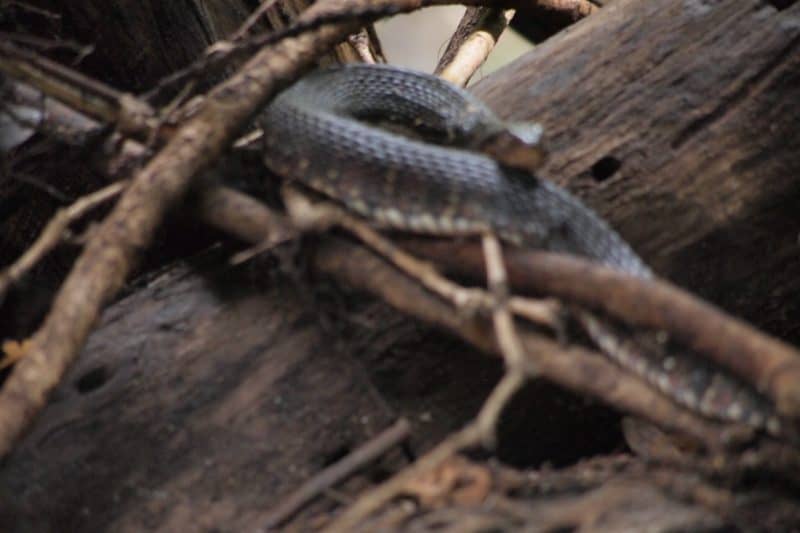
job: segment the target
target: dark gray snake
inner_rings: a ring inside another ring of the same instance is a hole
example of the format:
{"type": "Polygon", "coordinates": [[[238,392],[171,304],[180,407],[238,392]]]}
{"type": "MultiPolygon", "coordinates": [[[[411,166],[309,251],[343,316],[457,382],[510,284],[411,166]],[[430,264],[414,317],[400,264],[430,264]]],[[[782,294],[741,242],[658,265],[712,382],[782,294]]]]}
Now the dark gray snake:
{"type": "MultiPolygon", "coordinates": [[[[430,75],[379,65],[352,65],[313,72],[279,95],[263,114],[265,164],[275,173],[297,181],[382,226],[411,232],[440,235],[475,235],[488,230],[514,245],[582,255],[638,277],[652,277],[650,269],[609,225],[564,189],[531,174],[539,152],[529,146],[537,137],[535,128],[505,123],[470,93],[430,75]],[[417,139],[375,126],[386,122],[415,130],[417,139]]],[[[666,346],[619,340],[626,337],[606,321],[581,312],[583,326],[603,351],[680,403],[714,418],[738,421],[777,432],[779,425],[766,401],[739,380],[713,370],[696,356],[666,350],[666,346]]]]}

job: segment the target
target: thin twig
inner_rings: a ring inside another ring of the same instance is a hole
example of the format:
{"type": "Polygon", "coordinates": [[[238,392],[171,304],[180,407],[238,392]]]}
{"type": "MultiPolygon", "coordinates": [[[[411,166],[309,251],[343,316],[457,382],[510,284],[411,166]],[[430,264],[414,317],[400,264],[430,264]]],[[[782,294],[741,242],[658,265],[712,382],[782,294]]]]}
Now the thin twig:
{"type": "Polygon", "coordinates": [[[3,5],[4,8],[13,7],[17,7],[32,14],[37,15],[55,22],[61,21],[62,15],[31,4],[27,2],[23,2],[18,0],[4,0],[3,5]]]}
{"type": "Polygon", "coordinates": [[[505,10],[496,8],[480,7],[470,7],[466,11],[448,45],[435,70],[435,74],[457,85],[466,86],[470,79],[485,61],[495,46],[501,34],[505,30],[514,14],[514,10],[505,10]]]}
{"type": "MultiPolygon", "coordinates": [[[[210,53],[187,67],[161,80],[157,86],[142,97],[148,100],[152,99],[166,89],[193,76],[213,72],[222,65],[226,65],[247,54],[266,46],[277,43],[284,39],[319,30],[322,26],[342,24],[354,19],[360,20],[362,26],[382,18],[412,11],[428,6],[457,4],[472,5],[483,5],[489,3],[489,0],[375,0],[356,4],[353,10],[333,9],[314,18],[300,19],[290,26],[264,34],[255,35],[229,46],[213,50],[219,53],[210,53]]],[[[514,8],[525,5],[528,0],[495,0],[496,7],[514,8]]],[[[338,2],[348,4],[343,0],[337,0],[338,2]]]]}
{"type": "Polygon", "coordinates": [[[0,41],[0,71],[12,78],[28,83],[38,88],[48,95],[58,99],[71,107],[85,112],[94,118],[107,123],[118,125],[121,131],[132,134],[141,134],[152,130],[155,114],[148,104],[70,69],[34,53],[15,46],[11,43],[0,41]]]}
{"type": "Polygon", "coordinates": [[[461,430],[451,435],[415,462],[376,488],[371,489],[351,506],[331,524],[324,529],[324,533],[343,533],[353,531],[356,526],[379,508],[394,498],[402,494],[410,481],[427,472],[432,470],[459,451],[477,444],[480,440],[480,432],[476,425],[469,425],[461,430]]]}
{"type": "MultiPolygon", "coordinates": [[[[264,204],[250,196],[231,188],[219,185],[200,183],[190,199],[189,205],[192,211],[206,223],[213,227],[221,229],[247,243],[254,243],[259,253],[277,244],[297,237],[299,232],[284,216],[267,208],[264,204]]],[[[237,263],[244,261],[242,257],[231,261],[237,263]]]]}
{"type": "Polygon", "coordinates": [[[109,185],[101,189],[80,198],[69,206],[58,210],[49,222],[35,242],[27,249],[23,255],[8,267],[0,272],[0,300],[2,300],[10,286],[17,282],[62,240],[70,224],[83,216],[89,211],[119,194],[127,187],[128,181],[121,181],[109,185]]]}
{"type": "Polygon", "coordinates": [[[515,394],[523,387],[529,376],[519,367],[509,368],[487,398],[475,419],[475,423],[479,430],[481,437],[480,441],[483,447],[488,450],[494,450],[497,445],[497,438],[496,431],[501,414],[515,394]]]}
{"type": "Polygon", "coordinates": [[[487,233],[482,237],[483,250],[486,267],[488,288],[495,300],[492,315],[493,327],[497,344],[505,362],[506,372],[500,383],[496,386],[484,404],[476,419],[476,423],[481,432],[483,446],[492,450],[496,445],[496,428],[501,413],[515,393],[525,384],[529,374],[533,377],[536,373],[533,364],[524,365],[525,354],[514,325],[514,319],[508,304],[509,290],[502,254],[502,249],[498,238],[491,233],[487,233]]]}
{"type": "Polygon", "coordinates": [[[74,197],[69,196],[54,186],[34,176],[17,172],[11,175],[10,178],[21,183],[23,183],[39,190],[59,202],[64,203],[68,203],[74,201],[74,197]]]}
{"type": "MultiPolygon", "coordinates": [[[[300,190],[288,184],[284,189],[284,202],[295,226],[304,230],[322,231],[334,226],[341,227],[352,234],[373,250],[389,260],[399,269],[418,281],[429,290],[451,304],[463,315],[483,311],[494,311],[496,302],[489,293],[482,289],[467,288],[451,281],[437,272],[433,266],[405,252],[375,230],[367,223],[334,204],[326,201],[312,203],[300,190]]],[[[551,301],[540,302],[530,299],[514,298],[512,306],[503,305],[535,323],[546,326],[557,332],[560,328],[558,309],[551,301]]],[[[508,300],[506,290],[504,299],[508,300]]]]}
{"type": "Polygon", "coordinates": [[[94,51],[94,45],[84,45],[75,41],[60,39],[48,39],[21,33],[10,33],[0,31],[0,41],[11,42],[27,45],[36,49],[49,51],[56,50],[68,50],[75,53],[75,57],[72,61],[73,65],[79,63],[94,51]]]}
{"type": "Polygon", "coordinates": [[[265,526],[266,531],[278,527],[291,518],[305,505],[335,485],[343,481],[358,471],[379,458],[389,450],[407,439],[410,433],[410,424],[404,419],[400,419],[390,427],[337,462],[319,472],[312,478],[303,484],[280,502],[270,513],[265,526]]]}
{"type": "Polygon", "coordinates": [[[371,47],[371,43],[373,39],[367,29],[361,29],[360,31],[348,36],[348,42],[352,47],[361,61],[368,64],[373,64],[381,62],[378,56],[377,58],[375,52],[371,47]]]}
{"type": "Polygon", "coordinates": [[[230,38],[231,41],[239,41],[245,38],[268,10],[277,4],[278,0],[263,0],[257,9],[255,9],[245,21],[230,38]]]}
{"type": "MultiPolygon", "coordinates": [[[[700,416],[676,405],[656,390],[611,362],[599,353],[574,345],[564,346],[526,328],[518,332],[526,355],[525,364],[536,365],[542,376],[572,390],[600,398],[607,403],[652,421],[659,425],[695,436],[712,447],[722,445],[730,435],[751,434],[750,430],[735,424],[721,424],[704,420],[700,416]],[[721,428],[729,428],[733,431],[729,435],[721,428]]],[[[480,316],[467,319],[455,315],[446,303],[431,295],[411,279],[391,268],[366,250],[338,239],[327,239],[318,249],[314,263],[317,268],[334,276],[341,282],[372,292],[400,310],[453,332],[477,347],[491,353],[500,352],[491,334],[491,324],[480,316]]]]}
{"type": "MultiPolygon", "coordinates": [[[[800,419],[800,353],[788,344],[764,334],[745,322],[726,315],[715,307],[664,281],[638,279],[596,263],[579,258],[541,251],[515,250],[506,254],[506,263],[512,288],[521,293],[543,293],[592,308],[600,309],[630,325],[665,331],[699,353],[736,374],[775,402],[779,414],[792,419],[800,419]]],[[[413,252],[434,261],[446,272],[479,280],[483,274],[483,257],[480,247],[468,243],[455,249],[451,246],[417,240],[409,243],[413,252]]]]}
{"type": "Polygon", "coordinates": [[[478,289],[468,289],[450,281],[436,272],[432,265],[422,262],[393,245],[389,240],[381,235],[367,224],[336,205],[325,201],[314,204],[300,191],[288,185],[284,190],[284,202],[295,225],[306,230],[323,231],[335,226],[343,228],[390,261],[399,269],[418,281],[431,291],[452,304],[458,309],[471,311],[490,310],[493,306],[493,300],[486,291],[478,289]]]}
{"type": "Polygon", "coordinates": [[[536,0],[535,5],[540,8],[567,14],[575,21],[579,20],[594,13],[600,8],[592,3],[588,0],[536,0]]]}

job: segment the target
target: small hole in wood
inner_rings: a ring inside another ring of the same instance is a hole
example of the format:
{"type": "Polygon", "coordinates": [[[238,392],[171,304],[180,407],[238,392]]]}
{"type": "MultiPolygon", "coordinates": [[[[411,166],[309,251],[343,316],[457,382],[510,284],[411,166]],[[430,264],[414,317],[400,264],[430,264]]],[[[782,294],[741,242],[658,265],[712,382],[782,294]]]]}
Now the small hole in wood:
{"type": "Polygon", "coordinates": [[[618,171],[621,166],[621,162],[617,159],[611,156],[605,156],[593,164],[591,168],[591,173],[594,179],[598,182],[603,182],[609,178],[618,171]]]}
{"type": "Polygon", "coordinates": [[[75,383],[76,390],[81,394],[87,394],[103,386],[109,379],[109,373],[105,367],[101,366],[85,372],[75,383]]]}
{"type": "Polygon", "coordinates": [[[767,3],[771,5],[780,11],[785,9],[795,4],[797,0],[767,0],[767,3]]]}

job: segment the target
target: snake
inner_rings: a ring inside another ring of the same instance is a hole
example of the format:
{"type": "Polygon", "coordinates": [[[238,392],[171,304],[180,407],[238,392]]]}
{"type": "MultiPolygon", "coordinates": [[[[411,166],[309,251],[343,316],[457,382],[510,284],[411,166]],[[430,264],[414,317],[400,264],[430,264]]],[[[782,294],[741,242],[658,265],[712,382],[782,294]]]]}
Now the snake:
{"type": "MultiPolygon", "coordinates": [[[[506,123],[470,92],[432,75],[388,65],[352,64],[314,70],[279,94],[259,117],[263,132],[263,162],[274,173],[298,183],[384,228],[420,234],[440,236],[475,236],[489,231],[510,245],[578,255],[640,278],[651,279],[655,274],[628,244],[607,222],[566,190],[536,174],[545,156],[540,143],[542,127],[529,123],[506,123]]],[[[710,365],[687,351],[668,350],[662,343],[625,341],[632,336],[590,313],[580,312],[577,317],[591,339],[618,364],[640,376],[676,402],[712,418],[745,423],[776,434],[780,424],[767,400],[736,377],[713,369],[710,365]]]]}

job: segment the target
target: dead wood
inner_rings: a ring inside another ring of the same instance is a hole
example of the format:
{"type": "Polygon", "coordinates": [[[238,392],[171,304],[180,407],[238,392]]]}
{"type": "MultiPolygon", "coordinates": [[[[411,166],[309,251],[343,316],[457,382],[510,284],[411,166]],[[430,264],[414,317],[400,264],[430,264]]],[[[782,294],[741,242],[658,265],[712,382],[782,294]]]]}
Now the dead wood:
{"type": "MultiPolygon", "coordinates": [[[[800,391],[797,387],[800,377],[800,360],[793,347],[764,335],[745,323],[722,315],[719,311],[684,292],[663,283],[633,279],[612,270],[557,255],[540,252],[514,252],[506,255],[512,284],[518,290],[555,296],[605,311],[630,323],[670,332],[684,342],[753,383],[759,390],[773,399],[782,415],[796,419],[800,413],[800,391]]],[[[458,275],[471,277],[475,280],[483,269],[483,258],[479,246],[444,247],[428,242],[409,242],[410,249],[434,260],[446,270],[458,275]]]]}
{"type": "MultiPolygon", "coordinates": [[[[224,266],[224,254],[197,257],[140,282],[135,293],[119,302],[104,317],[78,365],[65,377],[44,417],[34,427],[19,450],[5,463],[0,476],[0,525],[5,532],[27,527],[30,531],[142,530],[195,530],[223,525],[232,530],[247,530],[265,522],[278,497],[288,493],[313,474],[390,425],[396,416],[374,390],[357,364],[313,314],[307,291],[284,277],[269,276],[269,263],[236,269],[224,266]]],[[[397,455],[378,469],[405,462],[397,455]]],[[[353,485],[362,488],[373,469],[353,485]]]]}
{"type": "MultiPolygon", "coordinates": [[[[641,2],[618,2],[617,11],[591,18],[524,60],[509,79],[488,82],[485,89],[498,110],[521,117],[537,114],[551,132],[553,157],[544,174],[563,177],[590,202],[607,214],[662,273],[710,296],[719,304],[795,341],[797,316],[785,295],[797,295],[797,284],[789,236],[795,238],[790,209],[799,191],[788,179],[798,168],[795,142],[771,137],[796,128],[796,116],[783,98],[796,96],[796,26],[779,22],[798,15],[796,8],[778,12],[769,6],[729,2],[676,12],[664,2],[652,11],[641,2]],[[743,41],[750,56],[729,64],[715,56],[743,41]],[[681,97],[699,105],[695,113],[676,114],[681,97]],[[753,250],[762,250],[766,241],[771,247],[752,265],[753,250]],[[676,73],[669,88],[661,87],[666,74],[676,73]],[[564,72],[574,74],[576,83],[563,83],[564,72]],[[626,16],[636,16],[637,24],[625,24],[626,16]],[[634,37],[647,34],[646,47],[634,37]],[[745,30],[758,28],[758,40],[745,30]],[[703,108],[721,100],[722,107],[703,108]]],[[[74,486],[98,489],[78,498],[87,512],[76,517],[74,501],[54,501],[36,527],[71,524],[96,529],[97,524],[168,529],[223,524],[234,528],[258,525],[269,506],[241,496],[253,484],[252,465],[318,464],[319,457],[270,456],[284,444],[265,445],[263,434],[297,434],[299,426],[266,430],[256,438],[244,427],[273,411],[253,396],[274,398],[272,389],[253,384],[243,372],[227,374],[237,363],[226,360],[231,348],[216,343],[242,325],[224,318],[240,312],[263,319],[264,309],[261,305],[236,311],[219,305],[199,326],[185,325],[189,315],[154,325],[164,335],[180,330],[164,350],[150,350],[155,313],[139,315],[141,335],[124,357],[133,357],[137,370],[150,363],[129,354],[145,354],[151,361],[158,352],[175,381],[168,384],[155,378],[164,368],[148,368],[141,381],[107,380],[107,370],[84,367],[59,389],[69,401],[51,406],[46,417],[2,472],[6,498],[18,491],[25,499],[4,507],[7,517],[33,516],[49,493],[74,494],[74,486]],[[244,401],[230,403],[225,422],[245,424],[228,434],[194,408],[218,409],[224,401],[198,394],[219,381],[244,401]],[[184,354],[186,343],[207,374],[183,384],[183,368],[171,360],[172,353],[184,354]],[[148,462],[166,450],[174,468],[147,480],[148,462]],[[122,473],[111,450],[139,447],[140,454],[129,455],[130,469],[122,473]],[[209,494],[217,494],[222,477],[235,488],[217,508],[209,504],[209,494]],[[224,462],[219,472],[198,475],[192,466],[202,459],[224,462]],[[232,434],[250,437],[229,456],[224,452],[232,434]],[[64,443],[82,443],[72,458],[54,451],[64,443]],[[187,421],[196,423],[183,433],[162,420],[166,410],[181,428],[187,421]],[[141,416],[116,413],[117,404],[141,407],[141,416]],[[124,478],[132,493],[107,491],[124,478]],[[79,464],[67,476],[60,461],[79,464]],[[101,396],[76,397],[91,393],[98,382],[101,396]],[[53,460],[57,465],[42,470],[41,460],[53,460]],[[195,440],[196,427],[209,429],[195,440]],[[122,428],[119,420],[140,421],[122,428]],[[198,519],[196,509],[212,509],[198,519]],[[111,432],[103,434],[97,426],[106,424],[111,432]],[[233,380],[250,383],[237,389],[233,380]],[[98,469],[105,474],[92,484],[98,469]],[[30,476],[37,469],[44,477],[30,476]]],[[[587,502],[547,502],[534,513],[500,498],[492,500],[497,516],[474,516],[469,510],[426,507],[388,506],[383,511],[396,513],[388,525],[423,528],[449,522],[456,531],[465,519],[488,526],[507,523],[511,529],[535,522],[553,527],[601,527],[608,508],[637,501],[642,508],[660,511],[644,520],[693,529],[714,528],[755,517],[753,509],[726,489],[667,473],[653,479],[649,470],[638,483],[619,491],[609,486],[587,502]],[[655,479],[672,489],[668,501],[648,483],[655,479]],[[695,505],[675,507],[674,495],[695,505]],[[587,521],[575,525],[576,513],[587,521]]],[[[782,527],[796,523],[796,508],[779,485],[748,496],[774,504],[760,509],[763,527],[782,527]]],[[[203,282],[188,288],[164,278],[149,295],[177,307],[190,292],[200,301],[210,296],[203,282]]],[[[268,357],[305,357],[297,373],[314,376],[309,385],[339,383],[331,373],[315,375],[316,359],[306,357],[312,348],[282,346],[268,357]]],[[[120,327],[102,341],[114,351],[133,324],[112,313],[106,327],[120,327]]],[[[260,498],[285,493],[305,475],[283,484],[280,492],[263,480],[260,498]]],[[[259,342],[271,345],[283,330],[275,326],[259,342]]],[[[340,417],[354,397],[348,396],[331,414],[340,417]]],[[[285,393],[293,397],[304,384],[292,380],[285,393]]],[[[249,354],[239,370],[261,366],[249,354]]],[[[356,442],[366,441],[379,427],[356,437],[356,442]]],[[[286,316],[280,306],[269,315],[286,316]]]]}
{"type": "Polygon", "coordinates": [[[660,275],[789,342],[800,343],[800,272],[796,210],[800,197],[800,138],[796,133],[800,110],[794,103],[800,98],[799,6],[796,2],[782,11],[763,1],[726,1],[713,4],[621,0],[570,28],[566,34],[550,40],[475,87],[475,91],[504,117],[542,122],[551,156],[541,174],[571,189],[609,220],[660,275]]]}
{"type": "Polygon", "coordinates": [[[510,19],[514,16],[513,10],[506,10],[484,7],[469,7],[466,11],[436,66],[434,73],[456,85],[465,86],[493,49],[499,37],[506,28],[510,19]]]}

